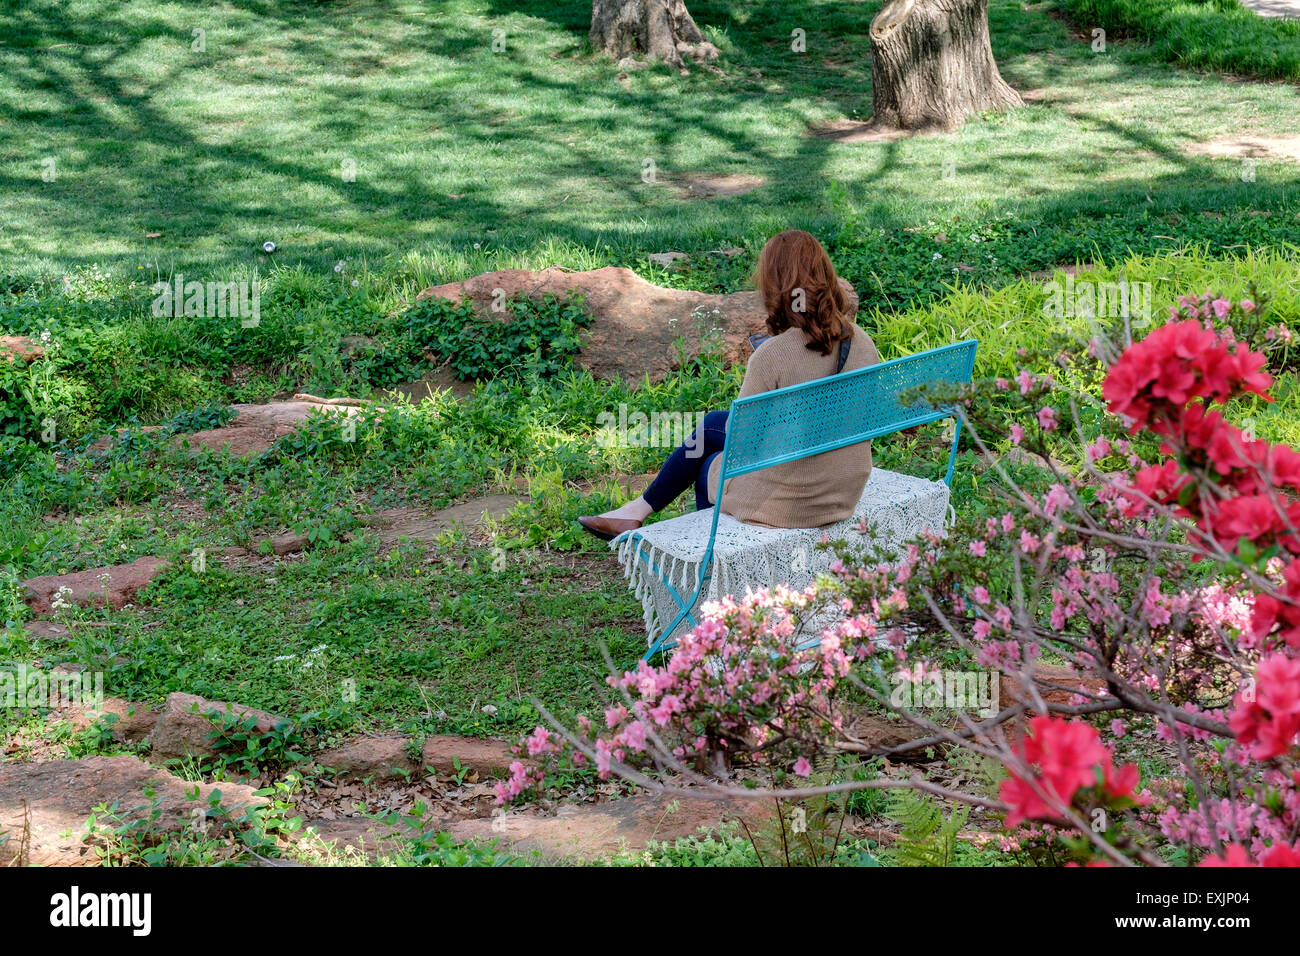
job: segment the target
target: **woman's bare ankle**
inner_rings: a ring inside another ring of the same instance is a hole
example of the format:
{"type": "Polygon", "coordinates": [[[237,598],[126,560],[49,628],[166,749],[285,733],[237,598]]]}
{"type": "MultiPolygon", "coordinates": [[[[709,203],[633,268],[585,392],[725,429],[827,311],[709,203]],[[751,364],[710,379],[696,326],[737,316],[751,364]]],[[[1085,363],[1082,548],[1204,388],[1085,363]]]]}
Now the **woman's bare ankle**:
{"type": "Polygon", "coordinates": [[[611,511],[604,512],[601,516],[606,518],[645,521],[654,510],[642,496],[637,499],[611,511]]]}

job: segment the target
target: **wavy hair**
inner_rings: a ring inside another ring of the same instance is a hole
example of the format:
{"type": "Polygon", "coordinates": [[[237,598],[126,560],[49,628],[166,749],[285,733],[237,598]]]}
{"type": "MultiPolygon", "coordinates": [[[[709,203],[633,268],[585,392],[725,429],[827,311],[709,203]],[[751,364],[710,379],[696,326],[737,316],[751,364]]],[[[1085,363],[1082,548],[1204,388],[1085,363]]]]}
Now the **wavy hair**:
{"type": "Polygon", "coordinates": [[[767,311],[766,325],[771,335],[777,335],[792,327],[802,329],[808,336],[807,348],[827,356],[840,341],[852,334],[848,300],[827,252],[813,236],[803,230],[791,229],[773,236],[763,247],[756,269],[755,281],[767,311]]]}

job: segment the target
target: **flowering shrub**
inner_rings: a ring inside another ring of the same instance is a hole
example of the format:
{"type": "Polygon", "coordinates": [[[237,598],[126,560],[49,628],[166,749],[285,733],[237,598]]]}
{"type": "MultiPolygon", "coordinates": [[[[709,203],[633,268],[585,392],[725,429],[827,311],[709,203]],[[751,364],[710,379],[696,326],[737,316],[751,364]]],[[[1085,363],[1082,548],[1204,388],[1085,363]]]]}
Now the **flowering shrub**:
{"type": "MultiPolygon", "coordinates": [[[[777,787],[808,777],[817,758],[827,753],[896,754],[942,742],[997,759],[1008,772],[992,801],[938,787],[918,777],[893,781],[1000,812],[1016,846],[1058,846],[1078,862],[1115,864],[1296,865],[1300,799],[1300,452],[1261,440],[1231,424],[1230,410],[1242,398],[1269,399],[1268,357],[1247,342],[1287,343],[1291,332],[1267,321],[1257,303],[1205,296],[1181,299],[1167,323],[1115,356],[1102,341],[1091,343],[1090,356],[1112,356],[1100,389],[1109,414],[1070,472],[1045,457],[1053,476],[1032,489],[1009,479],[1002,506],[978,521],[959,521],[942,540],[930,534],[895,551],[864,555],[839,542],[830,574],[804,593],[778,589],[703,607],[701,621],[667,661],[609,678],[616,700],[600,727],[586,721],[557,735],[540,728],[525,744],[530,758],[498,792],[504,802],[545,781],[549,766],[563,761],[646,783],[653,768],[725,788],[739,766],[759,767],[777,787]],[[890,700],[888,685],[952,664],[998,669],[1008,701],[994,714],[941,723],[890,700]],[[883,747],[855,736],[849,701],[892,708],[918,728],[919,743],[883,747]],[[839,612],[817,646],[800,650],[813,611],[839,612]],[[1136,745],[1152,751],[1150,780],[1115,753],[1136,745]]],[[[1010,443],[1042,452],[1046,436],[1079,424],[1078,408],[1062,409],[1051,377],[1026,370],[957,396],[979,441],[980,389],[1023,403],[1010,443]]]]}

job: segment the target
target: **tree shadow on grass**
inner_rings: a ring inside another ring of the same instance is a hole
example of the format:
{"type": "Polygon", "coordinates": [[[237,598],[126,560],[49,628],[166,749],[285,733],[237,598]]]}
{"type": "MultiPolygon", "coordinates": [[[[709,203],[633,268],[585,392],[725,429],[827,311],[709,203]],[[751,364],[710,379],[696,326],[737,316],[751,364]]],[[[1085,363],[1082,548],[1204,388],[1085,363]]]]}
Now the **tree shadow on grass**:
{"type": "MultiPolygon", "coordinates": [[[[916,208],[899,199],[899,185],[935,177],[943,151],[962,148],[961,174],[1006,180],[1004,207],[1037,217],[1076,214],[1157,192],[1159,202],[1241,204],[1210,160],[1180,152],[1167,132],[1089,111],[1089,90],[1056,94],[1050,109],[1065,109],[1120,148],[1157,157],[1171,169],[1156,179],[1119,174],[1066,192],[1042,177],[1055,167],[1081,176],[1096,159],[1060,156],[1077,143],[1021,144],[1025,120],[1017,114],[946,137],[851,145],[806,133],[820,120],[869,113],[870,69],[866,29],[879,4],[706,2],[690,6],[728,48],[720,74],[697,69],[685,79],[653,66],[620,84],[610,61],[584,53],[586,5],[461,1],[430,12],[365,3],[342,8],[236,0],[230,22],[212,19],[205,60],[176,56],[173,46],[189,47],[189,13],[172,17],[127,3],[99,2],[89,9],[39,1],[3,13],[8,29],[0,57],[34,102],[14,115],[24,141],[11,140],[7,152],[32,159],[0,167],[0,198],[41,192],[38,221],[129,249],[119,259],[139,262],[145,231],[162,231],[174,268],[196,261],[257,262],[256,248],[267,237],[281,242],[280,261],[316,261],[335,255],[379,256],[420,247],[464,247],[490,229],[518,246],[553,238],[591,248],[716,242],[791,224],[826,232],[839,223],[825,191],[834,176],[870,226],[895,232],[916,223],[916,208]],[[681,187],[692,175],[750,175],[765,185],[745,194],[692,201],[681,187]],[[498,18],[515,52],[500,58],[487,53],[498,18]],[[41,183],[36,159],[58,156],[62,173],[54,183],[41,183]],[[380,33],[357,31],[358,18],[388,16],[380,33]],[[231,89],[230,98],[212,104],[202,98],[207,84],[231,89]],[[806,29],[808,53],[790,50],[790,30],[806,29]],[[645,160],[655,161],[657,184],[642,181],[645,160]],[[265,96],[265,110],[244,111],[247,98],[265,96]],[[230,37],[254,28],[263,32],[232,47],[230,37]],[[447,60],[460,74],[427,67],[429,60],[447,60]],[[1023,129],[998,141],[998,123],[1023,129]],[[358,164],[354,182],[342,175],[347,159],[358,164]],[[843,173],[845,158],[856,149],[851,176],[843,173]],[[789,132],[775,137],[765,123],[789,132]]],[[[999,60],[1012,82],[1061,87],[1075,77],[1079,55],[1060,24],[999,1],[991,14],[999,60]]],[[[13,252],[37,256],[45,236],[31,228],[10,233],[13,252]]],[[[98,249],[60,249],[60,262],[104,260],[98,249]]],[[[1256,200],[1274,201],[1288,188],[1286,183],[1259,187],[1256,200]]]]}

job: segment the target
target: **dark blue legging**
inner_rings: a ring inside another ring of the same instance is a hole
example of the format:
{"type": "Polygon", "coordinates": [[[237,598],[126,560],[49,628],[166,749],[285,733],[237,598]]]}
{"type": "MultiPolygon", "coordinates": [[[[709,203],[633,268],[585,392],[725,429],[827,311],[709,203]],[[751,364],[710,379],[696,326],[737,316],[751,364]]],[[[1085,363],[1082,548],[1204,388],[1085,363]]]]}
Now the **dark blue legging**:
{"type": "Polygon", "coordinates": [[[708,478],[711,461],[723,451],[728,410],[707,412],[700,426],[683,446],[678,447],[669,457],[650,486],[642,494],[655,512],[661,511],[694,484],[697,510],[705,510],[713,505],[708,496],[708,478]]]}

